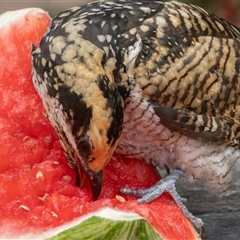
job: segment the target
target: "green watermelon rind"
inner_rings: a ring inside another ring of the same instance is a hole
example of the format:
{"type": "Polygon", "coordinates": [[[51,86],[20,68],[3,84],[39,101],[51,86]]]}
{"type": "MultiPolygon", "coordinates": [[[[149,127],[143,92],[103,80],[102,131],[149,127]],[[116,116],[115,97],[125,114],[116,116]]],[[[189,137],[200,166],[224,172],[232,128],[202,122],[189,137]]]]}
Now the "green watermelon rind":
{"type": "Polygon", "coordinates": [[[67,225],[57,229],[57,233],[53,233],[54,229],[51,236],[45,239],[47,240],[71,240],[75,239],[88,240],[110,240],[114,239],[135,240],[161,240],[163,239],[145,219],[135,213],[121,211],[106,207],[96,212],[84,217],[79,219],[72,222],[71,226],[67,225]]]}

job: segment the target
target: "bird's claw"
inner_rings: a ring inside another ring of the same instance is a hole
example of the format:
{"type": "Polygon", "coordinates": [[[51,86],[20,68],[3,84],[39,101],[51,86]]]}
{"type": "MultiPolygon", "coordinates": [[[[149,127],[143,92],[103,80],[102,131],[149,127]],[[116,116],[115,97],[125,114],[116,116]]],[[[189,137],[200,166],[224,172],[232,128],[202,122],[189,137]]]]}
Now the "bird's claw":
{"type": "Polygon", "coordinates": [[[198,235],[199,233],[199,237],[203,237],[202,236],[205,230],[204,225],[203,225],[197,229],[199,229],[198,235]]]}
{"type": "Polygon", "coordinates": [[[177,192],[175,186],[176,181],[182,177],[183,173],[182,171],[178,170],[174,170],[174,171],[164,178],[159,181],[155,186],[149,188],[137,190],[128,188],[124,188],[120,190],[121,193],[139,196],[142,196],[136,201],[141,204],[152,201],[158,197],[164,192],[168,192],[172,197],[183,213],[194,225],[197,229],[201,229],[199,235],[201,236],[204,230],[203,225],[203,221],[199,218],[198,218],[191,214],[183,203],[180,196],[177,192]]]}

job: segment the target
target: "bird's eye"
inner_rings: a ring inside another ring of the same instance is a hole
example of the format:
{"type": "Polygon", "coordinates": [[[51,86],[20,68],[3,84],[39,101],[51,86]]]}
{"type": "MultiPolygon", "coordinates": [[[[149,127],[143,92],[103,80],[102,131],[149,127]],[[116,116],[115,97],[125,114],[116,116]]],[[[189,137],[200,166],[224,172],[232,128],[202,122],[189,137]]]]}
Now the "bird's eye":
{"type": "Polygon", "coordinates": [[[90,141],[88,137],[84,137],[82,138],[78,141],[77,146],[79,152],[82,157],[86,159],[91,155],[92,150],[92,146],[90,141]]]}

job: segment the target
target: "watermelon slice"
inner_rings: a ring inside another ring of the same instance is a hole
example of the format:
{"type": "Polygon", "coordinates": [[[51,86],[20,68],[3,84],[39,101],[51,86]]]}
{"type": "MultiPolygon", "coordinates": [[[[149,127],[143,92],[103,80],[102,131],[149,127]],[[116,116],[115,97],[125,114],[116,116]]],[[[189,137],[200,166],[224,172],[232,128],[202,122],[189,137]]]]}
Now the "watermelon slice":
{"type": "Polygon", "coordinates": [[[135,196],[119,195],[118,190],[127,186],[138,188],[148,187],[157,182],[159,178],[154,169],[143,160],[131,159],[126,159],[116,154],[104,171],[104,179],[102,191],[98,201],[93,202],[87,184],[80,188],[75,186],[76,178],[74,170],[69,167],[68,161],[63,152],[55,132],[47,119],[40,99],[33,86],[31,76],[31,50],[32,44],[37,45],[50,23],[50,18],[46,12],[40,9],[24,9],[13,12],[7,12],[0,16],[0,136],[0,238],[18,238],[25,237],[42,239],[46,238],[55,239],[111,239],[116,236],[120,239],[199,239],[199,236],[191,224],[184,216],[169,195],[165,194],[149,204],[137,204],[135,196]]]}

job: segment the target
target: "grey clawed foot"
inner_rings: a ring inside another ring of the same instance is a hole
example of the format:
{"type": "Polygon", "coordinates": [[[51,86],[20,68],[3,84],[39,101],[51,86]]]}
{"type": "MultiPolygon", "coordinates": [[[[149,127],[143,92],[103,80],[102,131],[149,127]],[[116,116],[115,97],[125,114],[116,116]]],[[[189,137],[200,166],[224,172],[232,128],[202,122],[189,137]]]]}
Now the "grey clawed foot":
{"type": "Polygon", "coordinates": [[[172,197],[176,203],[180,208],[184,215],[193,223],[196,228],[200,229],[200,234],[204,233],[203,232],[203,228],[204,222],[199,218],[191,214],[183,203],[180,196],[177,192],[175,186],[176,181],[180,179],[182,177],[183,173],[182,171],[178,170],[173,170],[170,174],[163,178],[152,187],[144,189],[137,190],[129,188],[124,188],[120,190],[121,193],[139,196],[142,196],[136,201],[140,204],[150,202],[157,198],[164,192],[168,192],[172,197]]]}

